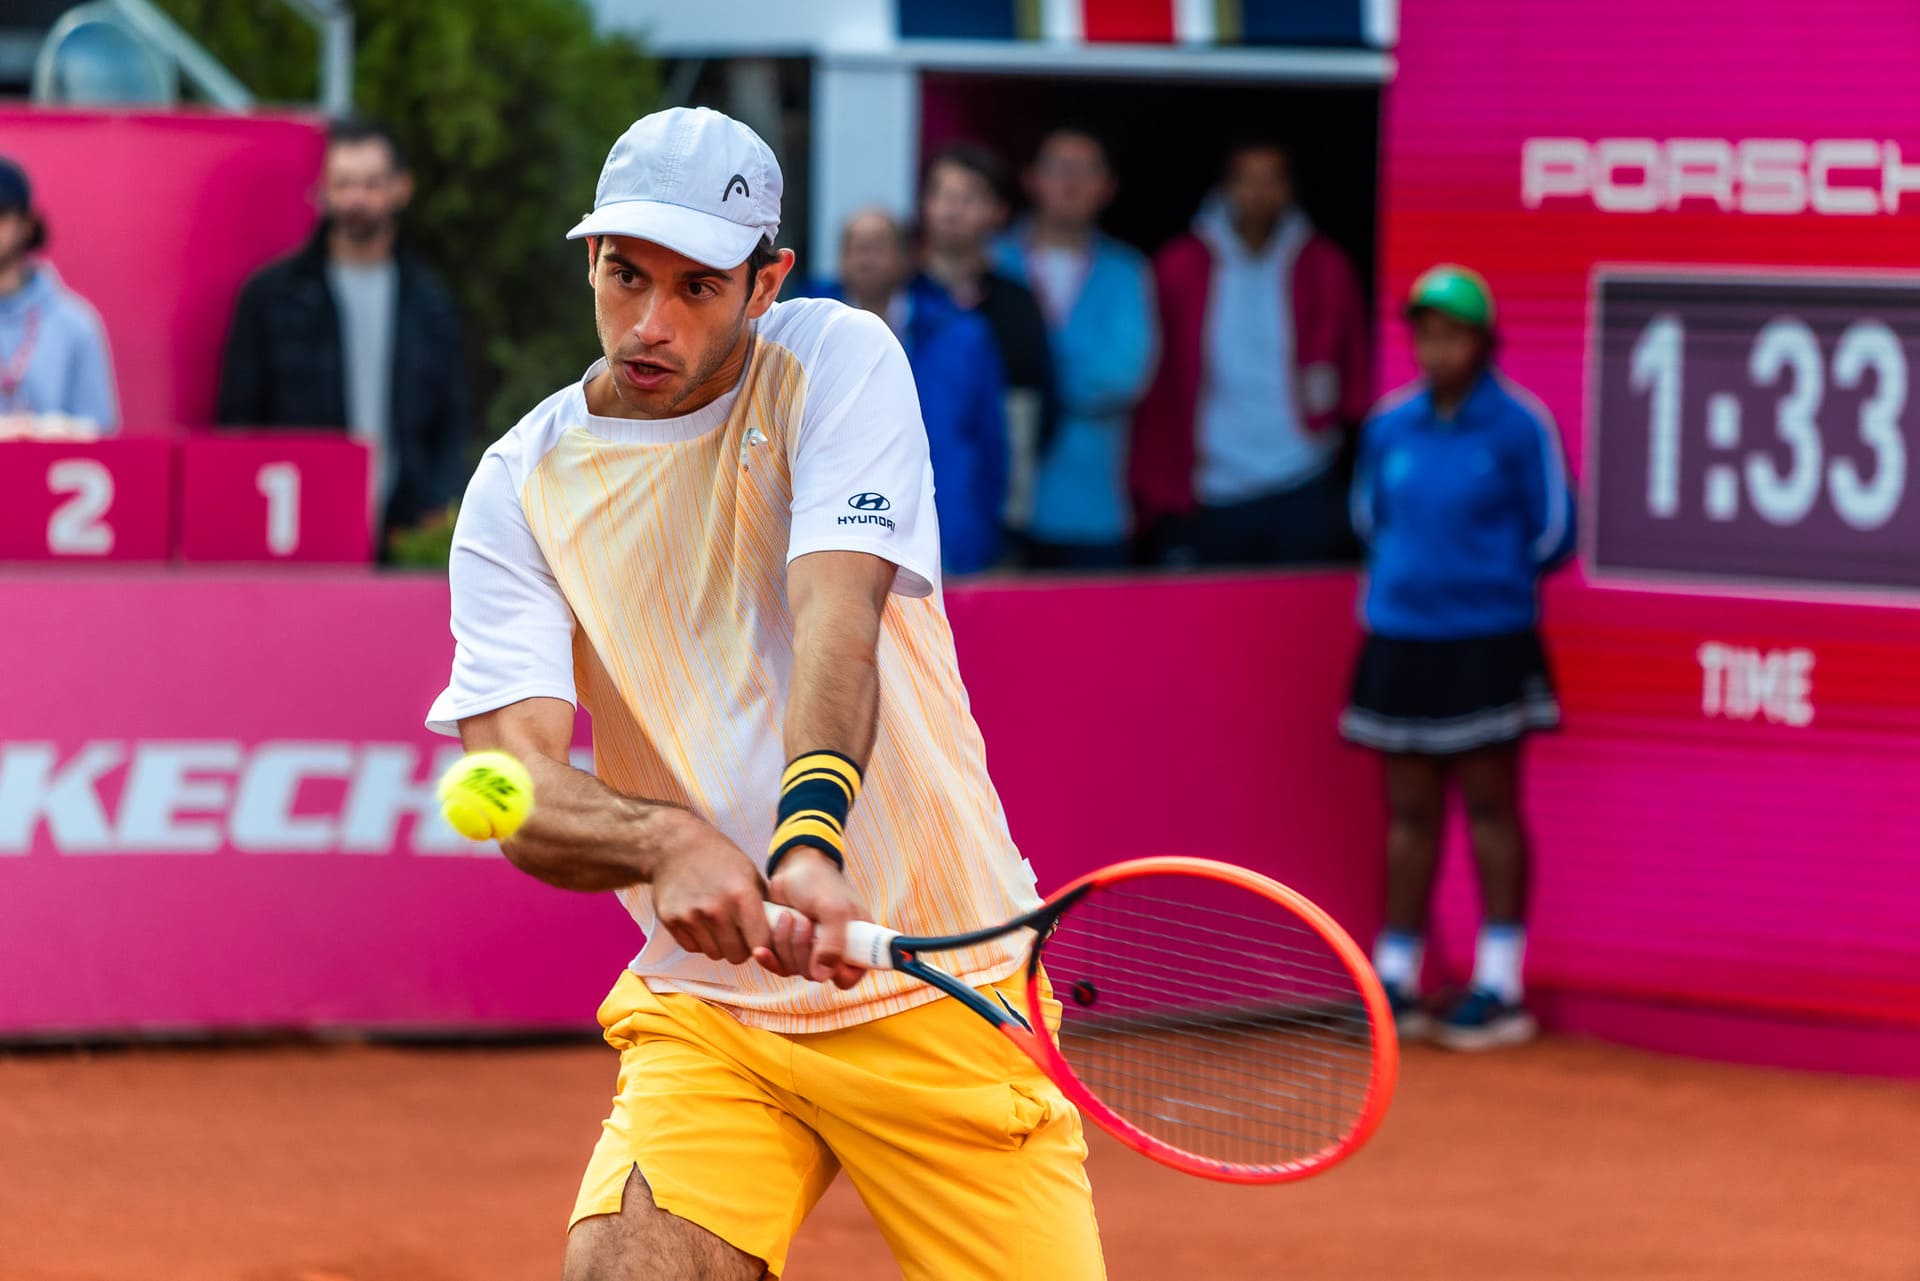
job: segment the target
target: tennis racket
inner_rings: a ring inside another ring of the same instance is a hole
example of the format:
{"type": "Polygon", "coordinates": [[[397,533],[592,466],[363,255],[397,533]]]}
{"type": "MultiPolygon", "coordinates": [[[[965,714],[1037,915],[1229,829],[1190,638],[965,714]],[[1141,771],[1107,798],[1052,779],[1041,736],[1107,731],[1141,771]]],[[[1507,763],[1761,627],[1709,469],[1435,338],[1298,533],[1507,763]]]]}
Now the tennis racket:
{"type": "MultiPolygon", "coordinates": [[[[1364,954],[1333,919],[1298,893],[1264,876],[1225,863],[1164,856],[1116,864],[1082,877],[1055,893],[1038,909],[999,926],[947,937],[913,937],[859,921],[848,930],[849,962],[909,974],[963,1003],[1016,1044],[1091,1119],[1139,1153],[1184,1172],[1229,1183],[1286,1183],[1327,1169],[1363,1145],[1384,1116],[1397,1077],[1398,1047],[1388,1001],[1364,954]],[[1032,936],[1026,967],[1025,1012],[982,993],[925,959],[1024,931],[1032,936]],[[1049,992],[1061,1008],[1057,1031],[1050,1031],[1049,992]]],[[[771,921],[793,909],[767,904],[771,921]]]]}

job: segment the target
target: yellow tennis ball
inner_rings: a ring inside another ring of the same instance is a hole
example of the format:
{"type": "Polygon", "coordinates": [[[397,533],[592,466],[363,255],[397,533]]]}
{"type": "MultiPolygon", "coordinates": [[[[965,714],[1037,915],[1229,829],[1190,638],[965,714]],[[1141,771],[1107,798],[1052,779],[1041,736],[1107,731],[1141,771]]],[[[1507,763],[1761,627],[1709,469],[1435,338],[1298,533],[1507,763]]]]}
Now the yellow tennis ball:
{"type": "Polygon", "coordinates": [[[532,811],[534,802],[532,779],[523,764],[513,756],[496,750],[465,755],[443,774],[436,789],[444,817],[455,830],[472,840],[512,837],[532,811]]]}

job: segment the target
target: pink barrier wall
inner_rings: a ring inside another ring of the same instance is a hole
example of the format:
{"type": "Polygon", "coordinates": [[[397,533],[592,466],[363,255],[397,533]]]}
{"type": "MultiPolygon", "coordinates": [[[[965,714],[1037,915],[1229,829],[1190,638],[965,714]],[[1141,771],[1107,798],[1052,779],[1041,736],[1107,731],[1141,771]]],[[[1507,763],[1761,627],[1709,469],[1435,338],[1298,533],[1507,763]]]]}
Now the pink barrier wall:
{"type": "MultiPolygon", "coordinates": [[[[1920,1048],[1920,862],[1912,857],[1911,795],[1920,749],[1920,611],[1597,589],[1566,582],[1547,594],[1548,634],[1567,714],[1566,732],[1535,742],[1526,797],[1538,850],[1529,981],[1565,993],[1684,1002],[1725,1011],[1843,1020],[1907,1031],[1920,1048]]],[[[1440,892],[1441,961],[1459,975],[1468,970],[1476,905],[1466,860],[1457,840],[1440,892]]]]}
{"type": "MultiPolygon", "coordinates": [[[[544,887],[447,831],[434,813],[431,782],[452,747],[418,727],[450,659],[445,584],[431,579],[281,570],[274,574],[11,573],[0,582],[0,911],[0,1034],[281,1025],[588,1026],[597,1000],[638,946],[638,934],[611,896],[574,896],[544,887]]],[[[1369,759],[1336,747],[1332,729],[1352,645],[1349,580],[1327,578],[960,590],[949,601],[964,665],[1015,833],[1049,885],[1118,857],[1168,852],[1208,854],[1258,867],[1299,886],[1367,938],[1377,924],[1379,819],[1369,759]]]]}
{"type": "MultiPolygon", "coordinates": [[[[454,749],[417,728],[448,662],[445,585],[432,579],[314,572],[147,573],[0,575],[0,912],[0,1034],[255,1026],[581,1026],[638,937],[613,900],[550,891],[447,831],[435,817],[430,782],[454,749]]],[[[1920,1075],[1920,863],[1911,858],[1910,794],[1920,747],[1920,611],[1630,592],[1564,584],[1549,593],[1549,635],[1567,706],[1567,732],[1535,743],[1527,797],[1540,852],[1530,978],[1555,1025],[1691,1052],[1920,1075]]],[[[1299,887],[1368,941],[1379,920],[1382,820],[1376,762],[1333,736],[1355,640],[1350,577],[972,586],[949,596],[961,659],[1015,833],[1049,886],[1114,859],[1169,851],[1248,863],[1299,887]],[[1157,762],[1150,780],[1134,764],[1145,749],[1157,762]]],[[[1473,893],[1457,848],[1442,886],[1437,966],[1464,972],[1473,928],[1473,893]]]]}
{"type": "Polygon", "coordinates": [[[99,309],[108,332],[126,433],[149,434],[213,420],[220,358],[237,290],[253,270],[302,242],[316,218],[312,195],[321,169],[324,135],[320,123],[308,118],[227,115],[189,110],[153,114],[0,107],[0,151],[27,169],[52,233],[48,256],[66,282],[99,309]]]}

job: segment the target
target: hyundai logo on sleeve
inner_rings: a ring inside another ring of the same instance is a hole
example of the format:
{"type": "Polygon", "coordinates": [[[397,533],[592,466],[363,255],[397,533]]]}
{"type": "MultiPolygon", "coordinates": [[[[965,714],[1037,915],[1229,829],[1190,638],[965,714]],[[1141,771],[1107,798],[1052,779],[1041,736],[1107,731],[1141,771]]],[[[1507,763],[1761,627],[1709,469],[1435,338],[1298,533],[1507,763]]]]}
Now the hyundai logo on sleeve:
{"type": "Polygon", "coordinates": [[[845,515],[838,517],[837,524],[844,525],[870,524],[878,525],[890,530],[895,529],[895,521],[879,513],[890,510],[891,503],[885,496],[876,492],[860,492],[848,498],[848,506],[856,510],[857,515],[845,515]]]}

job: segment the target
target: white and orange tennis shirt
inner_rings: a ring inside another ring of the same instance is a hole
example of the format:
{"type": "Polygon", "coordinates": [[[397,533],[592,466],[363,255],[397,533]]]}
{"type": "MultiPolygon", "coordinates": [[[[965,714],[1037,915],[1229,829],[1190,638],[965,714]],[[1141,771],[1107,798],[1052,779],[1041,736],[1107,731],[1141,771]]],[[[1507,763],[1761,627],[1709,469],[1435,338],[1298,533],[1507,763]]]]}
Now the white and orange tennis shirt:
{"type": "MultiPolygon", "coordinates": [[[[785,757],[782,730],[794,658],[785,566],[809,552],[867,551],[897,566],[877,648],[880,698],[878,736],[848,828],[848,872],[878,923],[913,934],[945,934],[998,923],[1037,904],[1032,871],[1012,841],[962,682],[941,597],[933,481],[915,387],[903,351],[883,320],[831,301],[777,303],[759,322],[741,383],[707,407],[683,417],[640,421],[590,415],[583,388],[604,366],[542,403],[485,454],[467,491],[456,528],[450,568],[455,655],[451,683],[431,707],[429,728],[454,735],[459,720],[535,696],[563,698],[591,712],[596,776],[619,792],[689,806],[758,862],[770,843],[785,757]]],[[[938,994],[906,976],[874,972],[849,991],[687,953],[656,923],[647,886],[618,891],[647,940],[630,967],[655,990],[690,993],[727,1006],[746,1024],[781,1032],[830,1031],[912,1007],[938,994]]],[[[1004,940],[952,955],[959,973],[977,985],[1011,974],[1025,953],[1019,940],[1004,940]]]]}

